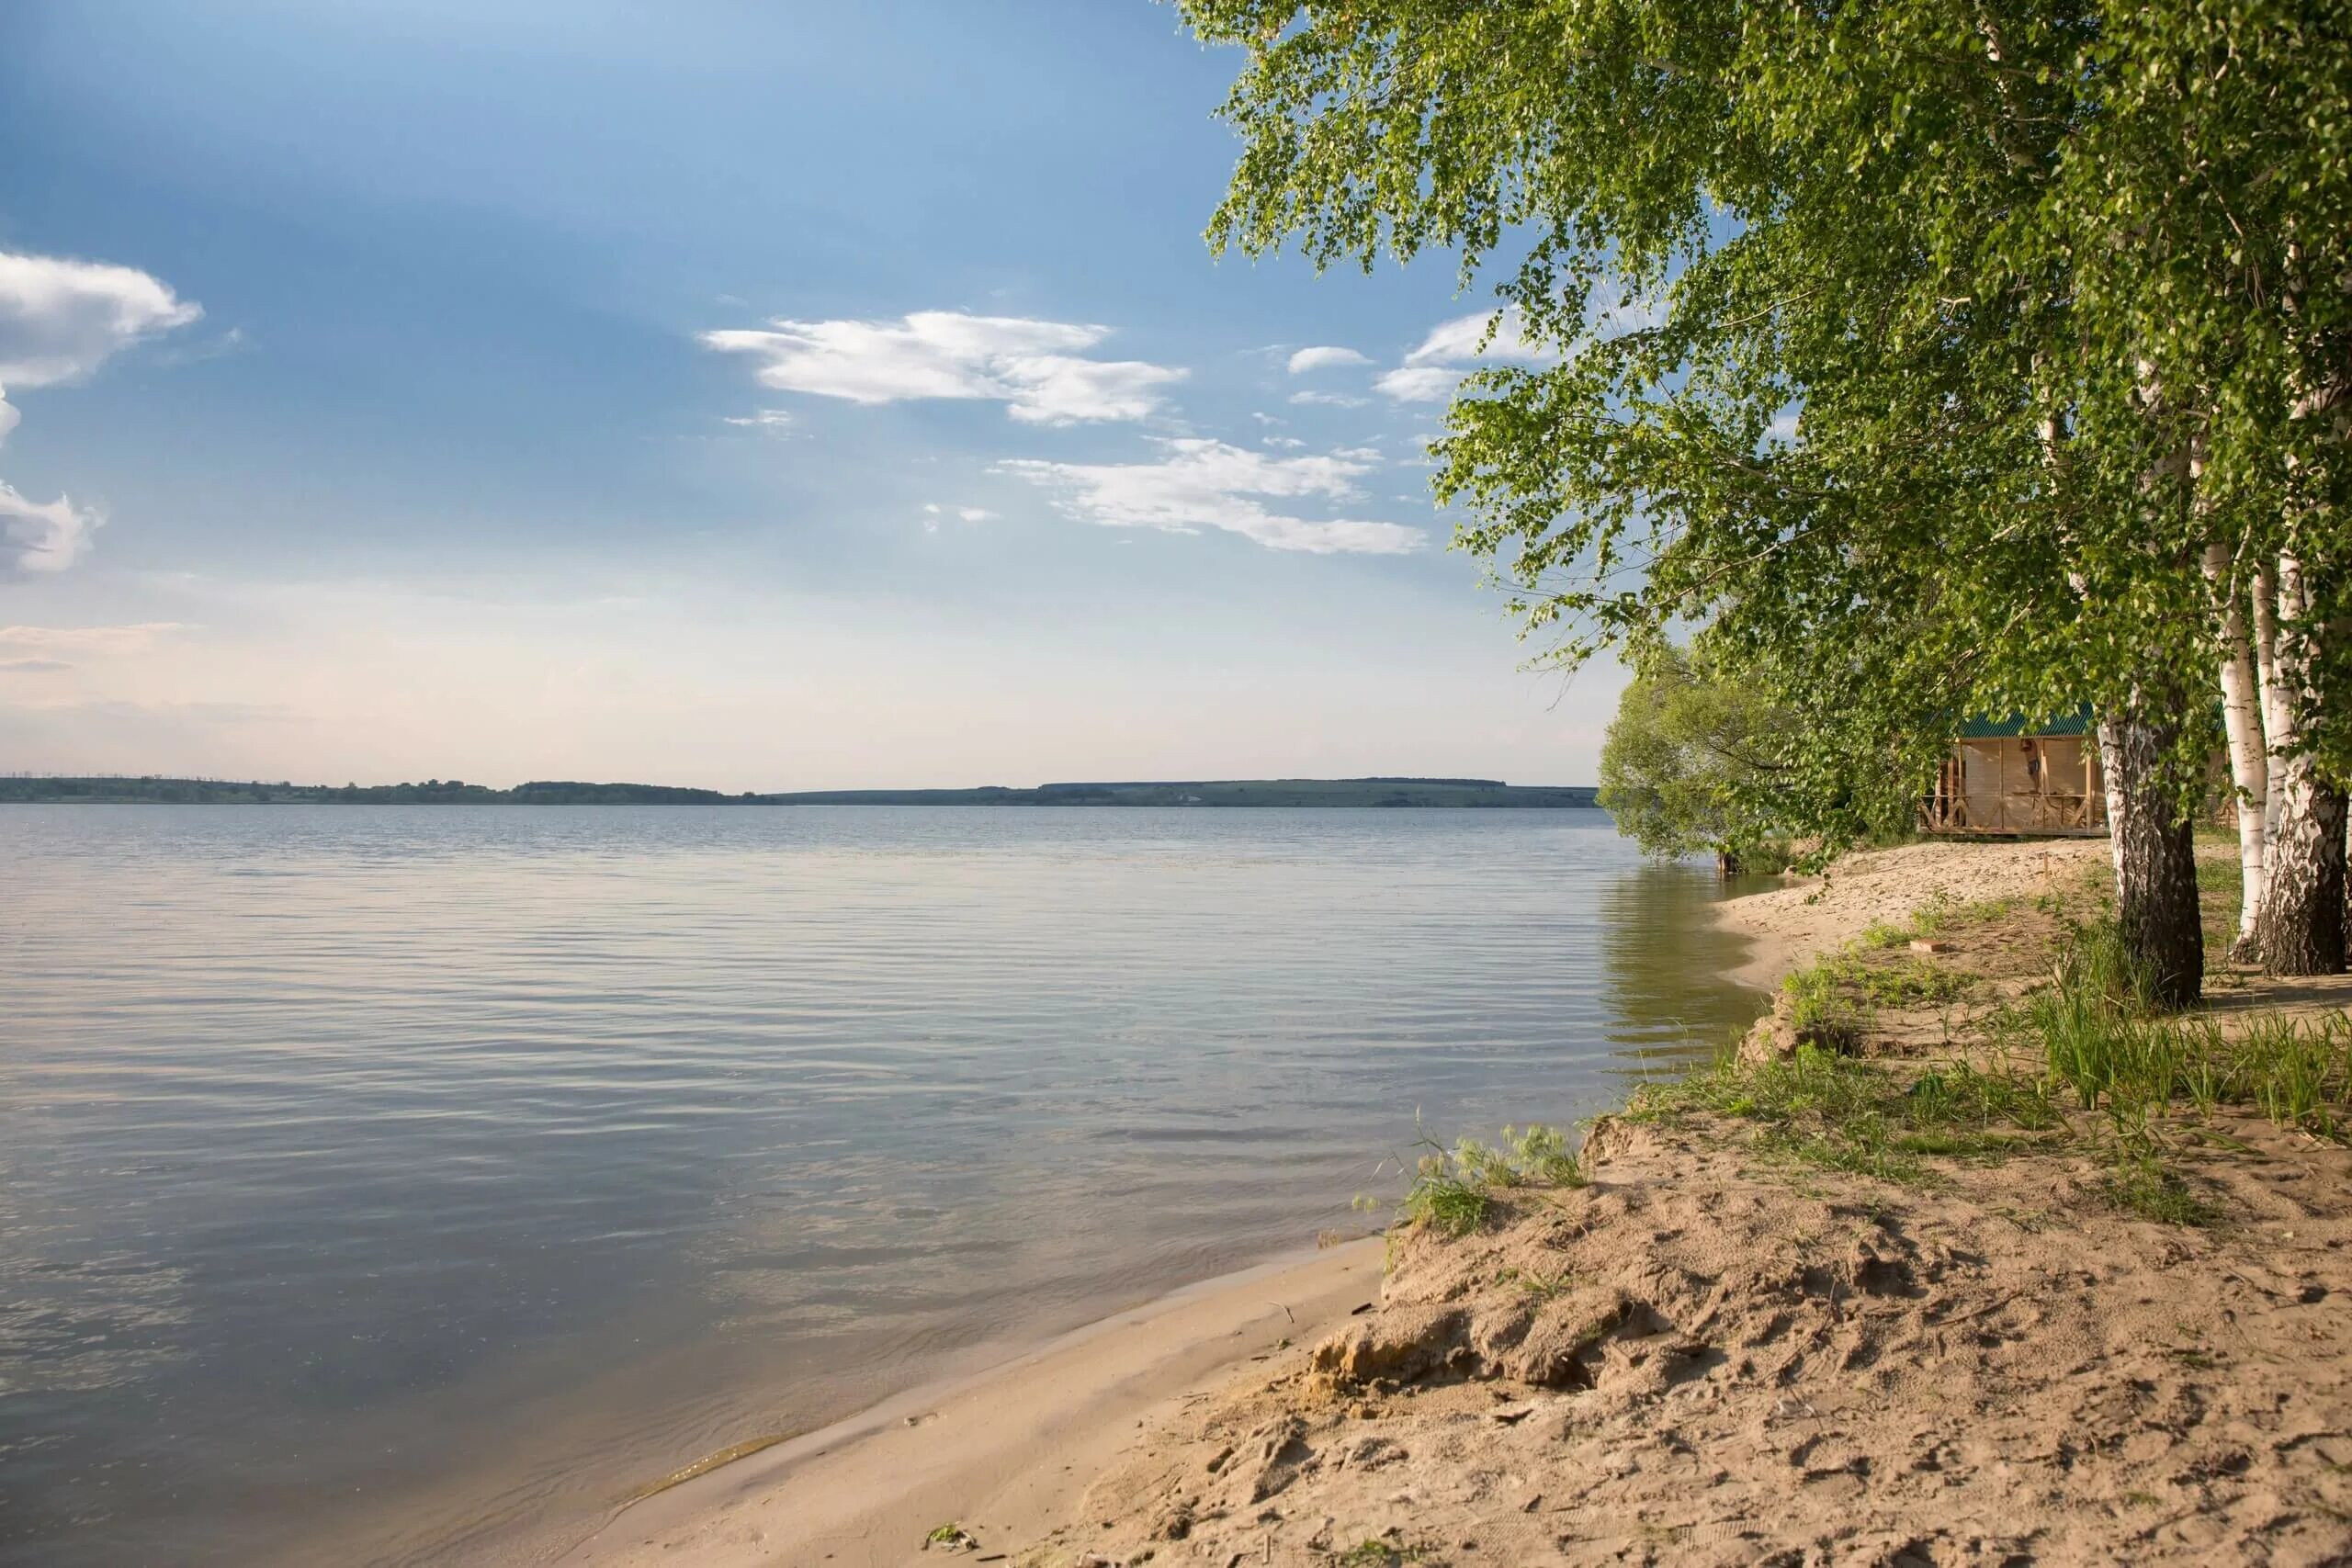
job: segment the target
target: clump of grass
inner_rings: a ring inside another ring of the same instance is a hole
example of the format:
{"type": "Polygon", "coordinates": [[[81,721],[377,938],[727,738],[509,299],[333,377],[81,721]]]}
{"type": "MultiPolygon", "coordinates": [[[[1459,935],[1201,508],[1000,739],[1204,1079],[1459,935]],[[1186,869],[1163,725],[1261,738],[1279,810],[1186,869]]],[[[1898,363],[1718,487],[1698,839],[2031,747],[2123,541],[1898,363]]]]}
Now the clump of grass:
{"type": "Polygon", "coordinates": [[[2143,1126],[2184,1103],[2203,1118],[2223,1104],[2251,1105],[2275,1123],[2340,1140],[2352,1123],[2352,1021],[2338,1013],[2306,1021],[2270,1014],[2254,1016],[2233,1036],[2211,1015],[2165,1016],[2158,1013],[2111,923],[2104,922],[2076,932],[2055,968],[2052,985],[2027,998],[2015,1021],[2042,1053],[2052,1082],[2071,1090],[2084,1111],[2104,1110],[2120,1132],[2143,1126]]]}
{"type": "Polygon", "coordinates": [[[1883,949],[1900,947],[1914,940],[1927,940],[1958,930],[1993,922],[2017,909],[2019,900],[2013,897],[1962,902],[1939,892],[1914,911],[1906,920],[1898,922],[1872,921],[1865,930],[1860,940],[1862,946],[1883,949]]]}
{"type": "Polygon", "coordinates": [[[2185,1179],[2151,1151],[2119,1158],[2104,1179],[2103,1190],[2108,1200],[2117,1207],[2157,1223],[2188,1226],[2209,1225],[2217,1216],[2211,1207],[2195,1195],[2185,1179]]]}
{"type": "Polygon", "coordinates": [[[1506,1267],[1498,1277],[1498,1283],[1517,1285],[1521,1290],[1541,1301],[1551,1301],[1566,1291],[1572,1281],[1572,1272],[1565,1268],[1550,1274],[1506,1267]]]}
{"type": "Polygon", "coordinates": [[[959,1524],[951,1521],[936,1527],[926,1535],[922,1544],[925,1551],[938,1550],[959,1552],[976,1551],[979,1544],[976,1537],[959,1524]]]}
{"type": "Polygon", "coordinates": [[[2118,1207],[2165,1224],[2203,1224],[2217,1217],[2163,1157],[2162,1124],[2182,1110],[2207,1120],[2222,1105],[2248,1105],[2277,1124],[2342,1141],[2352,1132],[2352,1021],[2337,1014],[2306,1021],[2270,1014],[2253,1016],[2233,1034],[2211,1015],[2167,1015],[2154,1003],[2152,988],[2109,918],[2069,930],[2049,987],[2030,995],[2012,1015],[2012,1028],[2041,1054],[2050,1088],[2106,1122],[2110,1162],[2103,1190],[2118,1207]]]}
{"type": "MultiPolygon", "coordinates": [[[[1412,1180],[1397,1207],[1398,1217],[1408,1225],[1426,1225],[1453,1238],[1472,1234],[1485,1223],[1496,1191],[1532,1186],[1574,1187],[1583,1185],[1586,1179],[1562,1129],[1538,1124],[1521,1130],[1507,1125],[1493,1146],[1464,1136],[1451,1150],[1425,1137],[1419,1145],[1428,1151],[1414,1162],[1412,1180]]],[[[1377,1207],[1376,1201],[1358,1198],[1358,1207],[1377,1207]]]]}
{"type": "Polygon", "coordinates": [[[1787,1059],[1749,1066],[1730,1058],[1675,1084],[1644,1086],[1627,1114],[1634,1120],[1666,1120],[1692,1111],[1759,1124],[1755,1142],[1759,1150],[1806,1164],[1916,1185],[1930,1179],[1922,1156],[1976,1157],[1995,1156],[2060,1124],[2041,1086],[2030,1078],[1955,1062],[1909,1080],[1882,1066],[1804,1043],[1787,1059]]]}
{"type": "Polygon", "coordinates": [[[1370,1538],[1333,1558],[1334,1568],[1399,1568],[1403,1565],[1425,1563],[1430,1561],[1419,1548],[1377,1538],[1370,1538]]]}
{"type": "Polygon", "coordinates": [[[1886,928],[1875,941],[1870,933],[1845,948],[1782,978],[1787,1020],[1797,1040],[1849,1051],[1859,1044],[1877,1010],[1941,1005],[1965,997],[1979,983],[1975,975],[1917,957],[1887,958],[1874,950],[1908,941],[1907,929],[1886,928]]]}

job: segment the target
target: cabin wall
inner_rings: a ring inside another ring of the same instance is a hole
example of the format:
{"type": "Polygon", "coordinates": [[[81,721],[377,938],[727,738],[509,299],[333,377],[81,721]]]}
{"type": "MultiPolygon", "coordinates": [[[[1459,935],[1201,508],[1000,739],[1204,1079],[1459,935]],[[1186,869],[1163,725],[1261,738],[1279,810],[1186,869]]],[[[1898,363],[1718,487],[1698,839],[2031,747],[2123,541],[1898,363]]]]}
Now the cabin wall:
{"type": "Polygon", "coordinates": [[[2095,745],[2076,736],[2025,736],[1956,739],[1922,808],[1922,828],[1931,832],[2034,835],[2094,835],[2106,832],[2105,803],[2095,745]]]}

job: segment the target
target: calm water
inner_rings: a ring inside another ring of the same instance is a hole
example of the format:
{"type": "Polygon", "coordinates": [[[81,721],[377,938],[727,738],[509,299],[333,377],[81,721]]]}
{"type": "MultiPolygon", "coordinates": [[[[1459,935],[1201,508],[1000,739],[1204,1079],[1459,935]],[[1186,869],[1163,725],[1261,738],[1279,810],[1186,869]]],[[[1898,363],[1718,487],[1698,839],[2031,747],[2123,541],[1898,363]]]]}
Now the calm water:
{"type": "Polygon", "coordinates": [[[1698,917],[1715,889],[1702,874],[1643,868],[1600,813],[687,807],[0,807],[0,1563],[454,1562],[574,1536],[633,1485],[741,1438],[810,1426],[1189,1280],[1310,1243],[1414,1136],[1415,1110],[1441,1134],[1590,1113],[1641,1058],[1718,1042],[1754,1005],[1714,976],[1732,947],[1698,917]]]}

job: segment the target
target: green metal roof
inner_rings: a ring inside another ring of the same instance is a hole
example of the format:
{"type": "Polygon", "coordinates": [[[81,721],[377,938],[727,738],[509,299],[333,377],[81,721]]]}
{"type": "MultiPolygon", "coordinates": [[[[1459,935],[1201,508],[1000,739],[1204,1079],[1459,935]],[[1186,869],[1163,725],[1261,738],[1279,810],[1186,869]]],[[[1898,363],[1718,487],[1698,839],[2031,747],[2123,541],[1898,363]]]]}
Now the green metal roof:
{"type": "Polygon", "coordinates": [[[1968,719],[1958,729],[1958,738],[1962,739],[1998,739],[2026,736],[2084,736],[2092,732],[2094,723],[2092,707],[2086,703],[2071,713],[2033,722],[2018,716],[1998,720],[1980,717],[1968,719]]]}

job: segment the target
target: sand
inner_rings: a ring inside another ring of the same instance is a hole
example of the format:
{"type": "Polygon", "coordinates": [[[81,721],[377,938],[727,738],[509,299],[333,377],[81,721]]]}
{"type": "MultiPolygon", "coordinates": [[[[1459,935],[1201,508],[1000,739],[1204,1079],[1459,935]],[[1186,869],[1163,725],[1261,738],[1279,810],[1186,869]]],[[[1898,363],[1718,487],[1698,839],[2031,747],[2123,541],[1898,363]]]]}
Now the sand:
{"type": "Polygon", "coordinates": [[[1314,1342],[1379,1295],[1383,1250],[1377,1239],[1358,1241],[1209,1281],[1090,1326],[978,1377],[901,1394],[854,1418],[710,1472],[623,1509],[591,1538],[556,1561],[581,1568],[830,1563],[851,1568],[943,1560],[922,1550],[924,1536],[943,1523],[959,1523],[981,1543],[979,1551],[947,1561],[987,1560],[1057,1525],[1086,1483],[1142,1431],[1173,1419],[1207,1382],[1262,1363],[1295,1344],[1314,1342]]]}
{"type": "MultiPolygon", "coordinates": [[[[2226,1217],[2211,1229],[2155,1224],[2104,1201],[2105,1168],[2075,1144],[2038,1148],[1989,1166],[1950,1161],[1923,1187],[1758,1157],[1744,1123],[1598,1124],[1587,1147],[1588,1186],[1510,1191],[1480,1231],[1459,1240],[1400,1231],[1385,1273],[1377,1241],[1215,1284],[1115,1320],[955,1389],[898,1400],[864,1418],[709,1474],[627,1510],[566,1562],[699,1567],[995,1562],[1036,1568],[1594,1564],[2352,1563],[2352,1151],[2226,1111],[2177,1151],[2199,1197],[2226,1217]],[[968,1551],[925,1550],[924,1534],[952,1519],[972,1533],[968,1551]]],[[[1754,942],[1753,980],[1938,897],[1960,903],[2082,886],[2105,844],[1919,845],[1854,859],[1827,878],[1734,902],[1724,920],[1754,942]]],[[[2044,960],[2031,916],[1934,961],[1977,964],[2018,985],[2044,960]]],[[[2297,1006],[2342,1009],[2352,983],[2296,994],[2297,1006]]],[[[2231,1006],[2267,1005],[2261,986],[2233,977],[2231,1006]]]]}
{"type": "Polygon", "coordinates": [[[1855,855],[1834,865],[1826,877],[1792,878],[1786,886],[1730,900],[1718,907],[1718,923],[1750,940],[1749,956],[1731,976],[1739,983],[1768,989],[1790,968],[1860,935],[1874,922],[1901,923],[1917,909],[1938,900],[1959,904],[2035,895],[2069,884],[2109,863],[2109,843],[2103,839],[1999,842],[1926,841],[1855,855]]]}

